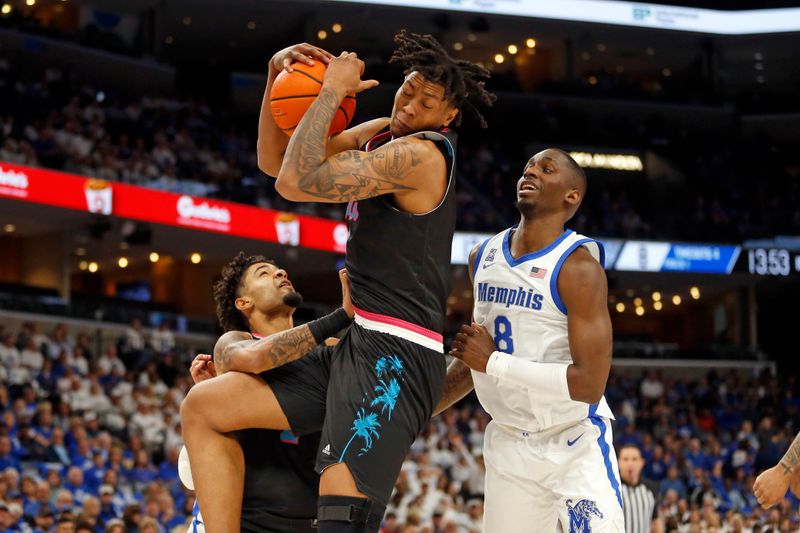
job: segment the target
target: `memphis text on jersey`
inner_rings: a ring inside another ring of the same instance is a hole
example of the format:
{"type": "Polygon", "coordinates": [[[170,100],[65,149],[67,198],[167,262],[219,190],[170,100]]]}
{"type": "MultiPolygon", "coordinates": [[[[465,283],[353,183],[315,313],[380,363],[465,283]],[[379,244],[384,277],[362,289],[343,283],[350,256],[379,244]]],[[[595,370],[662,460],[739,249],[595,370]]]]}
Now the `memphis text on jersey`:
{"type": "Polygon", "coordinates": [[[510,288],[495,286],[488,283],[478,282],[477,297],[479,301],[500,304],[505,304],[506,309],[514,306],[537,311],[541,309],[544,296],[530,288],[526,289],[522,287],[514,288],[510,288]]]}

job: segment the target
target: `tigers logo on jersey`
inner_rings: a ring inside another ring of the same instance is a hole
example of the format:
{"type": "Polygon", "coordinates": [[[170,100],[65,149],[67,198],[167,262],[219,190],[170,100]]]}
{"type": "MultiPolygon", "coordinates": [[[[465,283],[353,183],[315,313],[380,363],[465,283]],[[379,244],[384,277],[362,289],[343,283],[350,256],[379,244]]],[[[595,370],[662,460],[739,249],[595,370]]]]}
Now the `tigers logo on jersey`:
{"type": "Polygon", "coordinates": [[[591,533],[592,529],[590,523],[592,516],[596,516],[602,519],[603,515],[598,509],[595,501],[585,499],[578,501],[575,505],[571,505],[572,499],[566,501],[570,521],[569,528],[569,533],[591,533]]]}

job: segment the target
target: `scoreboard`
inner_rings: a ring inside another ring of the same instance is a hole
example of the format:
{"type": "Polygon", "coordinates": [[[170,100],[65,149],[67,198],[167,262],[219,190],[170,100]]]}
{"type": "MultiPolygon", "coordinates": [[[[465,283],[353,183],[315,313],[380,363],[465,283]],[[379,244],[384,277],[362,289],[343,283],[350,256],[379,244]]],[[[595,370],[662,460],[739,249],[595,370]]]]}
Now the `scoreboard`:
{"type": "Polygon", "coordinates": [[[783,248],[771,248],[759,247],[755,248],[745,249],[740,260],[736,270],[747,272],[753,275],[783,277],[800,274],[800,251],[783,248]]]}

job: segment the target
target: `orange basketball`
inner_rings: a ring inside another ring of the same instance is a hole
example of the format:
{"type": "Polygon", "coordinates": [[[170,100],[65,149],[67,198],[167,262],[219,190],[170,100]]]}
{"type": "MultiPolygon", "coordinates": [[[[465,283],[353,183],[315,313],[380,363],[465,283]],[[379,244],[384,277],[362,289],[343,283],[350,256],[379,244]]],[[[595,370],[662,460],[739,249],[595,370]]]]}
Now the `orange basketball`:
{"type": "MultiPolygon", "coordinates": [[[[312,67],[300,62],[292,63],[293,72],[282,71],[275,79],[270,94],[270,104],[273,118],[280,129],[290,137],[297,125],[320,91],[327,65],[317,59],[312,67]]],[[[328,135],[336,135],[345,129],[353,118],[356,105],[355,94],[350,94],[344,98],[335,115],[328,135]]]]}

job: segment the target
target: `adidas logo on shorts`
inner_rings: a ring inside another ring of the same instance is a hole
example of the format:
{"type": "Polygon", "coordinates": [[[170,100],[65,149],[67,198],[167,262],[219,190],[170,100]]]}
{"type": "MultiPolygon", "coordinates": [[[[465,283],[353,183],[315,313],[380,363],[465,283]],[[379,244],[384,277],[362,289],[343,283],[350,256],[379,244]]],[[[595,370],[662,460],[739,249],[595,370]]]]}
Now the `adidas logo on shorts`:
{"type": "Polygon", "coordinates": [[[328,444],[323,448],[322,453],[326,455],[331,455],[330,446],[330,444],[328,444]]]}

